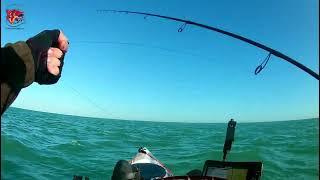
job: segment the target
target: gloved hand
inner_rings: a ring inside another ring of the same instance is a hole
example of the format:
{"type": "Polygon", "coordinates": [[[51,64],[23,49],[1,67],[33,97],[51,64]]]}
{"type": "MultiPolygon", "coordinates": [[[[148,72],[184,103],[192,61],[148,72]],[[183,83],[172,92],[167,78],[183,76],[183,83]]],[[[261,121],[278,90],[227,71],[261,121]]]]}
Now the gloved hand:
{"type": "Polygon", "coordinates": [[[69,44],[68,40],[64,34],[59,30],[46,30],[33,37],[27,40],[26,44],[27,43],[31,50],[34,59],[35,69],[35,82],[38,82],[40,84],[53,84],[57,82],[60,78],[62,69],[64,62],[64,56],[68,49],[68,44],[69,44]]]}

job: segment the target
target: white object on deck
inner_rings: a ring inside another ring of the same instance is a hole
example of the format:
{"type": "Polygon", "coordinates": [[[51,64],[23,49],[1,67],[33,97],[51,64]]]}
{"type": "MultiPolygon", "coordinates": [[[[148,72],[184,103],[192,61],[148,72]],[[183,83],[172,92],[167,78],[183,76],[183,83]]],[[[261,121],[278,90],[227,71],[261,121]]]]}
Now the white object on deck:
{"type": "Polygon", "coordinates": [[[146,164],[156,165],[159,166],[164,169],[166,173],[165,174],[162,178],[167,177],[173,176],[173,173],[166,167],[156,158],[153,155],[146,147],[143,147],[139,148],[138,152],[134,158],[129,162],[133,165],[146,164]]]}

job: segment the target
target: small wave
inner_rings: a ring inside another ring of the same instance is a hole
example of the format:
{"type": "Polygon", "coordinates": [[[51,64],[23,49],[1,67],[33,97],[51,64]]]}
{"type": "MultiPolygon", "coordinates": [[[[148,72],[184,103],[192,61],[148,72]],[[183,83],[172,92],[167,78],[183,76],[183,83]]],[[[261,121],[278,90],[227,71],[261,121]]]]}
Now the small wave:
{"type": "Polygon", "coordinates": [[[80,141],[74,140],[72,140],[71,143],[72,145],[81,146],[83,146],[78,142],[80,141]]]}

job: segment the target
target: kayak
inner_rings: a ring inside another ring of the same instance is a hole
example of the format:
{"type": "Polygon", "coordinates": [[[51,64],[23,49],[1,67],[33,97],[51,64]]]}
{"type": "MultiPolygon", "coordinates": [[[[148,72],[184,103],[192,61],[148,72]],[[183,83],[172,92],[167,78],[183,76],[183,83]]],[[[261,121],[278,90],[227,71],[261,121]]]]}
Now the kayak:
{"type": "Polygon", "coordinates": [[[262,162],[232,162],[213,160],[207,160],[204,165],[203,170],[198,174],[191,175],[188,173],[185,175],[175,176],[169,168],[168,168],[160,161],[145,147],[138,148],[138,152],[129,162],[134,168],[138,169],[141,177],[145,180],[155,180],[159,179],[170,180],[216,180],[230,180],[228,179],[237,180],[244,180],[248,179],[253,180],[257,180],[261,179],[263,165],[262,162]]]}
{"type": "MultiPolygon", "coordinates": [[[[136,155],[129,161],[125,160],[119,160],[115,165],[111,179],[114,180],[157,180],[161,179],[166,180],[249,180],[260,180],[262,176],[263,168],[263,163],[259,161],[253,162],[254,161],[237,162],[227,161],[227,154],[231,149],[232,143],[234,140],[234,134],[235,130],[236,122],[231,119],[228,124],[224,147],[223,150],[223,156],[222,160],[206,160],[202,170],[198,169],[194,169],[190,171],[184,175],[175,176],[169,168],[168,168],[160,161],[145,147],[140,147],[136,155]]],[[[82,176],[74,176],[74,180],[82,180],[82,176]]],[[[86,179],[90,179],[87,176],[86,179]]]]}
{"type": "Polygon", "coordinates": [[[152,179],[159,179],[173,176],[173,174],[169,168],[168,168],[160,161],[155,157],[153,155],[146,147],[140,147],[137,154],[130,160],[130,164],[138,169],[139,169],[140,174],[145,180],[152,179]]]}

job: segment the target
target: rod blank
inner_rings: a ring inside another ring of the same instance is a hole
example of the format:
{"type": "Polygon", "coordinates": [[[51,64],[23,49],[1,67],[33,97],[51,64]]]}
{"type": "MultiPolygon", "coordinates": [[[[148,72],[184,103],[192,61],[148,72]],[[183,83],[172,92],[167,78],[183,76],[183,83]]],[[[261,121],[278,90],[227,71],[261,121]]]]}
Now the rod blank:
{"type": "Polygon", "coordinates": [[[183,23],[192,25],[207,29],[213,31],[226,35],[245,42],[264,50],[268,52],[272,55],[276,56],[294,65],[304,71],[318,80],[319,80],[319,75],[315,72],[292,58],[276,50],[266,46],[262,44],[252,40],[236,34],[210,26],[191,21],[178,18],[160,15],[148,13],[131,11],[115,10],[98,10],[98,12],[114,12],[130,14],[135,14],[147,16],[151,16],[160,18],[167,19],[179,22],[183,22],[183,23]]]}

